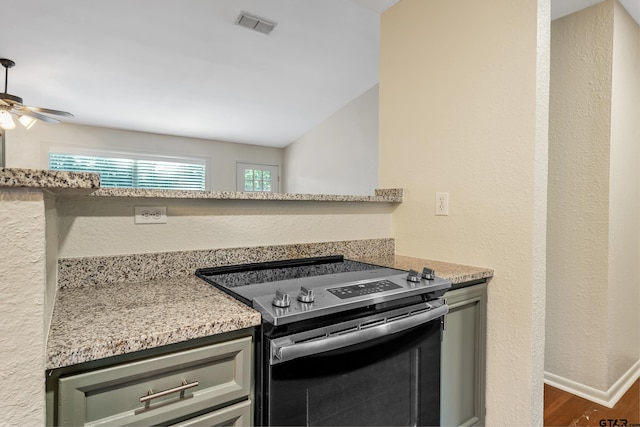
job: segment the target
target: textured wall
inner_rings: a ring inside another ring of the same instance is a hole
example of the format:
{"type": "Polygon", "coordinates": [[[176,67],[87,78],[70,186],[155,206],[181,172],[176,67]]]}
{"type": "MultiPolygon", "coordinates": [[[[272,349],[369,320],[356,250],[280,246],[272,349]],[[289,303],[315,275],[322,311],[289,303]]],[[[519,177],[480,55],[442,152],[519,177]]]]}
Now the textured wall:
{"type": "Polygon", "coordinates": [[[58,262],[58,221],[55,197],[46,193],[45,192],[44,201],[46,224],[45,236],[46,248],[46,287],[44,307],[44,329],[45,337],[49,336],[48,335],[56,293],[58,286],[57,282],[58,262]]]}
{"type": "Polygon", "coordinates": [[[613,34],[613,10],[610,2],[605,2],[552,22],[549,176],[546,348],[546,371],[601,390],[607,389],[607,349],[603,338],[607,336],[607,285],[608,271],[609,183],[611,80],[611,69],[613,34]],[[597,308],[592,304],[598,300],[597,308]]]}
{"type": "Polygon", "coordinates": [[[549,182],[549,228],[547,292],[546,370],[551,381],[594,400],[612,404],[640,373],[640,329],[638,320],[640,305],[640,160],[640,28],[616,0],[609,0],[553,22],[552,30],[552,59],[549,182]],[[597,309],[592,308],[592,301],[599,301],[597,309]]]}
{"type": "Polygon", "coordinates": [[[550,33],[551,11],[550,1],[538,1],[537,25],[536,92],[536,123],[534,153],[534,179],[533,186],[534,190],[533,227],[533,277],[531,307],[531,326],[533,346],[531,350],[531,420],[537,424],[542,424],[543,418],[544,394],[539,391],[544,388],[544,362],[545,355],[544,342],[546,308],[547,224],[548,202],[548,162],[550,74],[550,49],[551,37],[550,33]]]}
{"type": "MultiPolygon", "coordinates": [[[[640,363],[640,287],[640,184],[640,100],[640,27],[617,1],[610,0],[614,8],[611,126],[611,141],[609,195],[609,259],[608,292],[609,307],[608,314],[608,387],[612,386],[636,363],[640,363]]],[[[640,368],[636,374],[640,375],[640,368]]]]}
{"type": "Polygon", "coordinates": [[[210,162],[210,191],[236,191],[236,162],[242,162],[275,165],[282,165],[283,149],[182,137],[69,124],[60,124],[55,126],[39,123],[28,131],[19,125],[6,137],[6,167],[21,168],[48,169],[49,146],[69,145],[82,149],[97,149],[172,156],[194,156],[208,158],[210,162]]]}
{"type": "Polygon", "coordinates": [[[378,177],[378,85],[376,85],[352,101],[316,127],[285,148],[284,153],[284,192],[297,193],[371,195],[377,187],[378,177]]]}
{"type": "Polygon", "coordinates": [[[405,188],[404,201],[394,213],[396,252],[400,254],[485,266],[495,269],[495,275],[489,287],[487,369],[487,424],[492,425],[534,425],[542,423],[545,245],[548,81],[545,77],[549,59],[549,2],[517,2],[509,1],[471,2],[459,0],[403,0],[382,15],[380,102],[380,187],[397,186],[405,188]],[[436,191],[448,191],[450,195],[450,216],[434,216],[436,191]]]}
{"type": "Polygon", "coordinates": [[[45,212],[42,192],[38,190],[16,190],[0,191],[0,224],[2,224],[2,239],[0,239],[0,280],[0,403],[1,425],[34,426],[43,425],[45,419],[44,398],[44,357],[45,339],[43,323],[44,316],[45,272],[45,212]]]}

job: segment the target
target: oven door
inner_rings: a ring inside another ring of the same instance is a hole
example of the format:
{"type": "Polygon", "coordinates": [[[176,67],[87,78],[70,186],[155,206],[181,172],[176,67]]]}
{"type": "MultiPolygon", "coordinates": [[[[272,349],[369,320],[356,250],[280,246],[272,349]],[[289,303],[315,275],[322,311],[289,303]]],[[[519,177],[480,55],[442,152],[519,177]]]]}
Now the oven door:
{"type": "Polygon", "coordinates": [[[396,426],[439,425],[440,401],[440,369],[442,320],[449,308],[442,301],[433,306],[432,302],[396,310],[380,315],[266,341],[265,350],[270,353],[266,359],[265,395],[263,420],[269,425],[344,426],[396,426]]]}

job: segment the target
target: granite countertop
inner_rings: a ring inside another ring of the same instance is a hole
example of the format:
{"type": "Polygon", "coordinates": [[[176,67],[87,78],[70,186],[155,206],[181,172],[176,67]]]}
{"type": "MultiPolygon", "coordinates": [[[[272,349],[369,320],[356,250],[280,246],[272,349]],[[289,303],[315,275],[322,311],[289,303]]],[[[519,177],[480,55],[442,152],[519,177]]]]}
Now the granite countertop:
{"type": "Polygon", "coordinates": [[[453,286],[472,281],[493,278],[494,271],[488,268],[476,267],[426,259],[397,255],[384,257],[365,257],[356,259],[365,262],[405,270],[413,269],[419,272],[425,267],[435,270],[436,275],[443,278],[451,280],[453,286]]]}
{"type": "Polygon", "coordinates": [[[147,198],[190,199],[288,201],[352,202],[402,203],[403,189],[376,189],[373,196],[363,195],[307,194],[222,191],[212,191],[160,190],[121,188],[100,188],[100,175],[95,173],[9,168],[0,168],[0,188],[40,188],[45,189],[57,195],[77,195],[97,197],[147,198]]]}
{"type": "Polygon", "coordinates": [[[54,190],[66,189],[67,190],[87,190],[87,194],[95,191],[100,188],[100,179],[99,174],[94,173],[76,172],[56,171],[32,169],[0,168],[0,187],[11,188],[38,188],[54,190]]]}
{"type": "MultiPolygon", "coordinates": [[[[255,326],[260,324],[261,318],[259,313],[213,287],[195,276],[188,275],[175,278],[160,279],[137,282],[113,283],[60,289],[57,294],[47,346],[46,369],[52,369],[180,342],[255,326]]],[[[420,271],[425,266],[435,269],[438,276],[450,279],[454,285],[472,281],[491,278],[494,270],[397,255],[396,256],[359,258],[362,261],[406,270],[413,269],[420,271]]]]}
{"type": "Polygon", "coordinates": [[[104,188],[92,193],[91,196],[96,197],[148,198],[196,199],[235,200],[296,201],[352,202],[375,202],[398,203],[402,202],[403,189],[376,189],[374,196],[360,195],[316,194],[282,193],[256,192],[214,191],[158,190],[104,188]]]}
{"type": "Polygon", "coordinates": [[[45,368],[52,369],[189,340],[247,328],[260,324],[261,318],[259,313],[213,287],[195,276],[184,276],[175,278],[154,280],[134,283],[116,283],[58,290],[47,344],[45,368]]]}

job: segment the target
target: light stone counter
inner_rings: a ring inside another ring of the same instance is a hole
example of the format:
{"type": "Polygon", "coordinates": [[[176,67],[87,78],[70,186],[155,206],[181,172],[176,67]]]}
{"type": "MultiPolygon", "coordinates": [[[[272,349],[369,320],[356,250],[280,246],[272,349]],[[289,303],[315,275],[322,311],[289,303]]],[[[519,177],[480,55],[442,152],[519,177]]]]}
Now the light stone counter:
{"type": "Polygon", "coordinates": [[[402,202],[403,189],[376,189],[374,196],[356,195],[314,194],[282,193],[254,192],[214,191],[159,190],[103,188],[91,194],[91,196],[100,197],[145,198],[191,199],[234,200],[253,200],[276,201],[313,201],[336,202],[373,202],[396,203],[402,202]]]}
{"type": "Polygon", "coordinates": [[[46,353],[46,369],[52,369],[199,338],[242,329],[258,325],[261,319],[259,313],[223,293],[195,276],[186,276],[132,283],[115,283],[85,287],[62,289],[58,291],[51,324],[46,353]]]}
{"type": "Polygon", "coordinates": [[[41,188],[58,195],[89,195],[93,197],[189,199],[236,200],[293,201],[346,202],[402,203],[403,189],[376,189],[373,196],[357,195],[270,193],[256,192],[210,191],[158,190],[119,188],[100,188],[100,179],[99,174],[93,173],[11,168],[0,168],[0,188],[41,188]]]}
{"type": "Polygon", "coordinates": [[[367,257],[355,258],[365,262],[404,270],[408,270],[412,269],[421,272],[424,266],[435,270],[437,276],[451,280],[454,287],[461,284],[478,280],[493,278],[494,271],[492,269],[462,265],[426,259],[397,255],[373,257],[367,257]]]}
{"type": "Polygon", "coordinates": [[[89,190],[92,192],[100,188],[100,180],[99,175],[94,173],[74,172],[57,171],[30,169],[0,168],[0,187],[10,187],[17,188],[21,187],[36,188],[40,188],[53,190],[60,189],[83,190],[89,190]]]}
{"type": "MultiPolygon", "coordinates": [[[[147,349],[255,326],[261,322],[260,314],[193,275],[133,282],[94,284],[87,286],[62,288],[58,292],[47,346],[46,369],[52,369],[147,349]]],[[[379,256],[351,257],[366,262],[405,270],[412,269],[420,271],[425,266],[435,269],[438,276],[450,279],[454,285],[491,278],[494,270],[410,257],[389,255],[379,256]]]]}

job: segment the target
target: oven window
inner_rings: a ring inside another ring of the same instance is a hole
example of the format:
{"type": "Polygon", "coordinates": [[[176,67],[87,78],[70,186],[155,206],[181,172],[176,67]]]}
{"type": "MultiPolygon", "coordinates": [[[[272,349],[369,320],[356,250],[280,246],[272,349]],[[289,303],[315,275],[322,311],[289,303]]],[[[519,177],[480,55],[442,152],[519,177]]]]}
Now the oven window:
{"type": "Polygon", "coordinates": [[[431,322],[401,333],[346,348],[275,365],[270,367],[271,377],[268,381],[267,401],[269,425],[348,426],[379,426],[439,425],[440,355],[440,319],[431,322]]]}
{"type": "MultiPolygon", "coordinates": [[[[339,425],[411,425],[411,404],[415,399],[413,395],[417,373],[415,350],[408,352],[394,355],[386,360],[366,365],[354,371],[342,372],[331,381],[322,382],[306,389],[308,404],[308,425],[314,426],[339,425]],[[394,405],[388,406],[385,402],[395,401],[394,405]]],[[[325,362],[329,364],[341,364],[339,359],[325,362]]]]}

